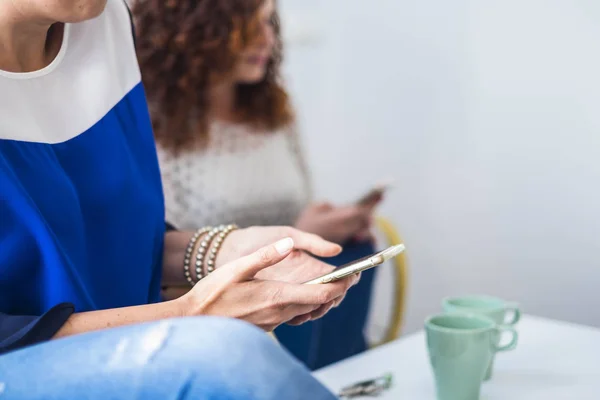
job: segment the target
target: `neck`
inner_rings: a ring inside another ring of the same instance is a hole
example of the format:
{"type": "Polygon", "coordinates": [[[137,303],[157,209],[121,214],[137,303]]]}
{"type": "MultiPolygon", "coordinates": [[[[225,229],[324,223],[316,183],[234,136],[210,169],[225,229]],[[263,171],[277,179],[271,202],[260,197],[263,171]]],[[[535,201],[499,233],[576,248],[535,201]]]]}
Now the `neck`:
{"type": "Polygon", "coordinates": [[[12,6],[13,2],[9,1],[0,1],[0,69],[12,72],[29,72],[41,69],[49,65],[59,52],[62,41],[63,25],[57,25],[54,29],[52,22],[27,18],[26,14],[12,6]]]}
{"type": "Polygon", "coordinates": [[[210,118],[214,120],[232,121],[234,115],[235,97],[235,85],[231,82],[222,82],[212,87],[209,92],[210,118]]]}

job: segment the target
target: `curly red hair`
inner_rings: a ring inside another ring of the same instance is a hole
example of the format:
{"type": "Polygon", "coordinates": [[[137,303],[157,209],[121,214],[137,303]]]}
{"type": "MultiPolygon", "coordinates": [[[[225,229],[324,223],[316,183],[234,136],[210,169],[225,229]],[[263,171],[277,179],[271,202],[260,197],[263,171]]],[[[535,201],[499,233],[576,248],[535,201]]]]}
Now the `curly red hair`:
{"type": "MultiPolygon", "coordinates": [[[[216,80],[232,71],[238,55],[253,38],[256,24],[257,13],[264,0],[138,0],[133,7],[136,29],[137,51],[143,79],[153,114],[153,125],[157,142],[168,149],[177,150],[190,145],[205,145],[208,138],[208,89],[216,80]]],[[[293,117],[287,94],[280,81],[280,67],[282,59],[282,49],[279,20],[276,13],[271,20],[276,37],[276,43],[264,77],[260,82],[252,84],[238,84],[236,88],[235,110],[236,120],[249,125],[259,131],[272,131],[290,123],[293,117]]]]}

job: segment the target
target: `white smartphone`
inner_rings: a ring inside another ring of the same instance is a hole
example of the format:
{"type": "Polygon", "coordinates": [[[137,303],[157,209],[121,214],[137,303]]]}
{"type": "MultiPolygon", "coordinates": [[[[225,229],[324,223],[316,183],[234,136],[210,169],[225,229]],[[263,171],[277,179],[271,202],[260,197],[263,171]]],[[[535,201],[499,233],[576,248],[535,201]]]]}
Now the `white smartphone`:
{"type": "Polygon", "coordinates": [[[382,251],[355,261],[340,267],[332,272],[304,283],[307,284],[324,284],[334,282],[349,276],[369,269],[378,266],[402,253],[405,249],[404,244],[398,244],[390,247],[382,251]]]}

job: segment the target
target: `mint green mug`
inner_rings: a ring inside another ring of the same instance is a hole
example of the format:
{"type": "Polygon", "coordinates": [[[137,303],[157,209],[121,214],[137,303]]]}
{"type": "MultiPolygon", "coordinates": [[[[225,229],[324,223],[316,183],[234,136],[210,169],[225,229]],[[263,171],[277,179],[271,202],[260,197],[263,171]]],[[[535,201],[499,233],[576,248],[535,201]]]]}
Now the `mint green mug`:
{"type": "MultiPolygon", "coordinates": [[[[514,326],[520,320],[521,314],[519,307],[516,303],[508,302],[496,297],[479,295],[467,295],[469,296],[449,297],[443,299],[442,304],[444,312],[453,313],[457,312],[482,315],[491,318],[497,325],[507,325],[514,326]]],[[[493,357],[487,370],[484,380],[489,380],[492,375],[494,361],[493,357]]]]}
{"type": "Polygon", "coordinates": [[[482,382],[493,355],[497,352],[515,349],[519,336],[513,327],[498,325],[490,318],[481,315],[456,313],[431,316],[425,323],[426,337],[430,361],[435,379],[437,396],[437,400],[478,400],[482,382]],[[498,345],[499,339],[503,332],[510,332],[512,337],[509,343],[503,346],[498,345]]]}

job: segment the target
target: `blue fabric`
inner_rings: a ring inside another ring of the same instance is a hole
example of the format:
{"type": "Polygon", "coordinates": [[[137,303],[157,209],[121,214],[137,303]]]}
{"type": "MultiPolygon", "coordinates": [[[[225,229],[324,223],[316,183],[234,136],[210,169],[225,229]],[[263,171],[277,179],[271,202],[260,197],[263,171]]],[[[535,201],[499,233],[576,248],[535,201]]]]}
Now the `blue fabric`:
{"type": "Polygon", "coordinates": [[[140,83],[98,122],[71,140],[57,144],[34,143],[0,139],[0,311],[7,314],[20,315],[41,315],[58,304],[70,301],[78,312],[127,306],[159,301],[163,243],[165,230],[164,209],[159,169],[144,90],[140,83]]]}
{"type": "MultiPolygon", "coordinates": [[[[349,291],[345,299],[340,306],[332,310],[324,318],[296,327],[284,325],[276,329],[275,333],[281,344],[311,369],[317,369],[365,351],[367,347],[364,331],[368,314],[374,277],[378,268],[374,268],[364,272],[359,283],[349,291]]],[[[343,252],[336,257],[324,260],[334,265],[340,266],[369,255],[375,252],[374,245],[370,242],[358,243],[354,242],[344,246],[343,252]]]]}
{"type": "Polygon", "coordinates": [[[6,314],[0,312],[0,354],[16,349],[45,341],[50,340],[72,314],[74,310],[73,306],[67,303],[63,303],[54,307],[41,316],[15,316],[6,314]]]}
{"type": "Polygon", "coordinates": [[[248,324],[236,320],[202,317],[196,318],[167,320],[155,323],[133,326],[76,336],[46,343],[0,356],[0,398],[9,400],[53,400],[76,399],[99,400],[190,400],[194,399],[211,400],[335,400],[334,396],[310,375],[309,371],[280,347],[263,332],[248,324]]]}

